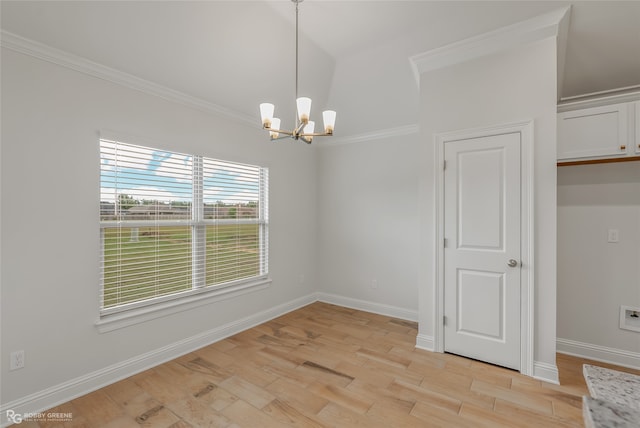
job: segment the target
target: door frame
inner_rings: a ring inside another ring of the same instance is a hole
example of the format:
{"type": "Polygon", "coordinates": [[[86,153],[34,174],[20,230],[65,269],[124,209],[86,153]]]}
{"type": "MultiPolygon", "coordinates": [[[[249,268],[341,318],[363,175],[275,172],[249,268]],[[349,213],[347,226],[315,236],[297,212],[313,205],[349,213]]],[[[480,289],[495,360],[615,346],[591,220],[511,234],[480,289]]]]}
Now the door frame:
{"type": "Polygon", "coordinates": [[[534,289],[534,187],[533,120],[486,127],[469,129],[435,134],[434,181],[435,210],[434,251],[435,257],[433,309],[433,340],[435,352],[444,353],[444,194],[444,146],[447,142],[498,135],[508,133],[520,133],[521,137],[521,267],[521,302],[520,373],[533,377],[534,329],[534,310],[535,306],[534,289]]]}

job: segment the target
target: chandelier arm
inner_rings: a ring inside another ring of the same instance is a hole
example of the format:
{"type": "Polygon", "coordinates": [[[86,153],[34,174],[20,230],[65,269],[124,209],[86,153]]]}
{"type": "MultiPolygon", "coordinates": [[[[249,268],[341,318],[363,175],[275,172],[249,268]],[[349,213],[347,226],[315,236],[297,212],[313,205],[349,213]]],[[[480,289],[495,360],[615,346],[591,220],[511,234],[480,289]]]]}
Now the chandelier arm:
{"type": "Polygon", "coordinates": [[[315,136],[331,136],[334,134],[330,133],[326,133],[326,132],[324,133],[300,133],[299,135],[300,137],[315,136]]]}
{"type": "Polygon", "coordinates": [[[276,138],[270,138],[271,141],[281,140],[287,138],[295,138],[292,133],[287,133],[281,132],[286,135],[282,135],[276,138]]]}
{"type": "Polygon", "coordinates": [[[292,136],[294,135],[294,131],[280,130],[273,129],[269,129],[270,131],[275,133],[284,134],[287,136],[292,136]]]}
{"type": "Polygon", "coordinates": [[[296,127],[293,132],[293,133],[297,135],[301,135],[301,131],[302,131],[306,123],[300,122],[296,127]]]}

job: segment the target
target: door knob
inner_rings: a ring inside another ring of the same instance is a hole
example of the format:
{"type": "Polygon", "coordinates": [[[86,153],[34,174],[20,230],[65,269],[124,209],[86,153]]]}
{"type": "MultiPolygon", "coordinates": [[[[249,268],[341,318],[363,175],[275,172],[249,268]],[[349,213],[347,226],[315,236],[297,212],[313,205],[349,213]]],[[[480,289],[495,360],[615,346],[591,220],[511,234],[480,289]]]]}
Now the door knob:
{"type": "Polygon", "coordinates": [[[519,262],[514,259],[510,259],[507,264],[508,264],[509,267],[517,267],[519,262]]]}

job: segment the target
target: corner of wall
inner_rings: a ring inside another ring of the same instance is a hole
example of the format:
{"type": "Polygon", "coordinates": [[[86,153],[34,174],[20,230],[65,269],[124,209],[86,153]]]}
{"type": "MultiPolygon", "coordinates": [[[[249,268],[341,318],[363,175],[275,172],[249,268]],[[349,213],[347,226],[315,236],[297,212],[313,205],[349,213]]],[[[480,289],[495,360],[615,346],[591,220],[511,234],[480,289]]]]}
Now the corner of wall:
{"type": "Polygon", "coordinates": [[[549,364],[547,363],[534,361],[534,365],[533,378],[558,385],[560,384],[559,379],[559,374],[557,366],[554,364],[549,364]]]}

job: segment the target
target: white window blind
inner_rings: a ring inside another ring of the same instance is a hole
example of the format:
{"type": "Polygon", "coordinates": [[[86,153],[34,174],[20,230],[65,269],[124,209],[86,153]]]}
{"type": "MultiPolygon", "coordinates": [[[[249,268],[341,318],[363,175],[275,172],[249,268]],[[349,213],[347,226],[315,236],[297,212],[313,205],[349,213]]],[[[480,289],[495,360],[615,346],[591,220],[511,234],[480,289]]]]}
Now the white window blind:
{"type": "Polygon", "coordinates": [[[101,167],[100,227],[101,235],[101,314],[107,314],[171,299],[209,289],[243,284],[253,279],[266,277],[268,270],[268,173],[267,168],[160,150],[100,139],[101,167]]]}

